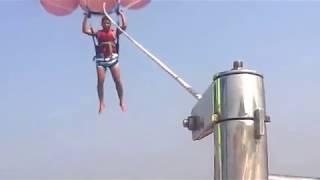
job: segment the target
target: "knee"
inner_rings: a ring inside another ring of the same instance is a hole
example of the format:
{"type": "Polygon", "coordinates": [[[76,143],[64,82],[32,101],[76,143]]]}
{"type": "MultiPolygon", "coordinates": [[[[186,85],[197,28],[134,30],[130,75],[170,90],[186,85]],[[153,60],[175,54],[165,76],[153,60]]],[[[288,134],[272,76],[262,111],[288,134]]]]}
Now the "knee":
{"type": "Polygon", "coordinates": [[[118,86],[121,86],[121,80],[119,79],[114,79],[114,83],[118,86]]]}
{"type": "Polygon", "coordinates": [[[104,81],[100,80],[98,80],[97,85],[97,87],[103,87],[103,85],[104,81]]]}

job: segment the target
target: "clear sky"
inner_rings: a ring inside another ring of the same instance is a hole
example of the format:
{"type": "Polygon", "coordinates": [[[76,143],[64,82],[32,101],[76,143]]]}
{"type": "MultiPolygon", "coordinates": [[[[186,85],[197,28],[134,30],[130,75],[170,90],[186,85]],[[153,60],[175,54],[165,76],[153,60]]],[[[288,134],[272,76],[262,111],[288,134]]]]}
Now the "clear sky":
{"type": "MultiPolygon", "coordinates": [[[[98,117],[98,101],[96,91],[96,78],[95,65],[92,58],[94,52],[92,40],[81,32],[82,13],[79,8],[71,16],[59,17],[48,14],[41,6],[38,0],[1,0],[0,5],[1,12],[0,45],[0,179],[16,178],[43,179],[69,179],[109,179],[113,178],[142,179],[213,179],[213,148],[212,135],[200,141],[192,141],[190,132],[182,126],[182,120],[189,115],[197,101],[123,36],[121,40],[120,64],[128,108],[128,112],[122,113],[119,108],[115,88],[109,73],[105,86],[107,111],[98,117]]],[[[203,93],[211,82],[214,74],[231,68],[233,60],[243,59],[245,67],[261,72],[265,77],[267,111],[272,121],[268,126],[269,164],[271,173],[311,176],[320,176],[319,169],[320,165],[319,120],[320,82],[318,72],[320,65],[320,1],[187,1],[170,1],[154,0],[143,10],[126,12],[129,23],[127,32],[157,56],[197,90],[203,93]]]]}

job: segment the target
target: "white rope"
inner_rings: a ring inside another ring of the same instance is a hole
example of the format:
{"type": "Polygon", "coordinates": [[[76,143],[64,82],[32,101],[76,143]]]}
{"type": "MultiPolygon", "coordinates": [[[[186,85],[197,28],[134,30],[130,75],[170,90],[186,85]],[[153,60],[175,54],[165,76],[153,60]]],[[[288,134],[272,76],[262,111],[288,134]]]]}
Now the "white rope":
{"type": "Polygon", "coordinates": [[[139,43],[134,39],[125,31],[109,16],[107,12],[105,7],[106,3],[104,1],[103,5],[104,13],[116,27],[135,45],[140,49],[149,57],[171,76],[172,77],[184,88],[193,96],[198,100],[202,98],[201,94],[198,93],[192,89],[192,87],[176,74],[167,66],[162,62],[155,56],[146,49],[139,43]]]}

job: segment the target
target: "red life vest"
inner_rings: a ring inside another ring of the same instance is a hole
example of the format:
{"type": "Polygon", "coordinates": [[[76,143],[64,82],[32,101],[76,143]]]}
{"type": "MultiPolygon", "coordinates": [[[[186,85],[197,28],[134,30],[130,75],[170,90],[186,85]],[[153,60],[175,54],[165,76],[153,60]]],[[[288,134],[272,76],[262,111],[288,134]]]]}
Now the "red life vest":
{"type": "Polygon", "coordinates": [[[99,45],[98,52],[99,54],[103,54],[105,58],[111,56],[112,53],[116,53],[115,40],[114,33],[112,29],[111,29],[107,31],[100,30],[102,31],[98,31],[97,36],[98,41],[99,45]],[[110,48],[110,44],[111,46],[111,51],[110,48]]]}

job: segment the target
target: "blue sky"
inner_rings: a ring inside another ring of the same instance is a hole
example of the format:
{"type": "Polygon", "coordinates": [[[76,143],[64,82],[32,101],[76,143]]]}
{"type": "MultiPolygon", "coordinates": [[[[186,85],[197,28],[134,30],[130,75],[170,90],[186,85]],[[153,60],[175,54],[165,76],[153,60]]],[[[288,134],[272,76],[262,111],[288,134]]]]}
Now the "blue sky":
{"type": "MultiPolygon", "coordinates": [[[[119,108],[115,88],[109,73],[105,86],[107,111],[98,117],[95,64],[91,60],[94,52],[91,38],[81,33],[82,13],[79,9],[69,16],[59,17],[48,14],[37,0],[2,0],[0,4],[1,27],[0,32],[1,45],[0,80],[1,85],[0,96],[0,178],[29,178],[88,179],[101,178],[106,179],[117,178],[209,179],[213,177],[213,147],[212,136],[196,142],[191,140],[191,133],[182,127],[182,120],[189,115],[197,101],[129,41],[123,36],[121,40],[120,61],[128,112],[123,114],[119,108]]],[[[320,26],[318,22],[320,18],[320,2],[312,1],[164,1],[158,0],[151,3],[143,10],[126,12],[129,23],[127,32],[158,57],[198,91],[203,93],[211,82],[214,74],[230,69],[233,61],[239,59],[243,60],[245,67],[256,70],[264,75],[265,80],[267,111],[272,121],[268,126],[269,164],[271,173],[311,176],[319,176],[320,156],[318,109],[319,102],[320,82],[318,74],[320,53],[320,26]]]]}

